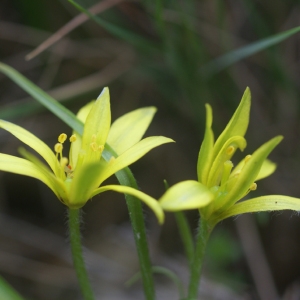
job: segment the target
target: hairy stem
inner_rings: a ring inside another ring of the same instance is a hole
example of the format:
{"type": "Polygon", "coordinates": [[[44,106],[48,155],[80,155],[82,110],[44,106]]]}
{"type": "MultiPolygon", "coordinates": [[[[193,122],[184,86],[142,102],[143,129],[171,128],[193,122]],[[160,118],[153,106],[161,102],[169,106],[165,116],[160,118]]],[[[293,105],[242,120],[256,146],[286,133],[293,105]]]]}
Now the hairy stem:
{"type": "Polygon", "coordinates": [[[197,300],[198,298],[198,293],[201,274],[204,257],[207,244],[210,234],[213,229],[213,226],[212,226],[205,220],[201,217],[199,223],[198,233],[197,236],[195,252],[190,275],[190,279],[188,297],[189,300],[197,300]]]}
{"type": "Polygon", "coordinates": [[[85,300],[94,300],[94,297],[90,283],[85,265],[83,257],[81,241],[80,230],[80,209],[69,209],[69,229],[71,248],[74,266],[79,283],[84,299],[85,300]]]}

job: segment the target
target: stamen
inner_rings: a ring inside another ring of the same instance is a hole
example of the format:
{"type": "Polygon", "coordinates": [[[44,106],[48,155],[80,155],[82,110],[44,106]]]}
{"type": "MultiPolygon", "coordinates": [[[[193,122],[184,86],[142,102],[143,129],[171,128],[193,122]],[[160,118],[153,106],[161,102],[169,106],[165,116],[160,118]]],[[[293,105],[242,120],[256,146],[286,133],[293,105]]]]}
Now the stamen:
{"type": "Polygon", "coordinates": [[[101,144],[98,148],[98,150],[102,152],[104,150],[104,146],[102,145],[101,144]]]}
{"type": "Polygon", "coordinates": [[[257,185],[254,181],[254,184],[253,182],[249,188],[250,191],[253,191],[257,189],[257,185]]]}
{"type": "Polygon", "coordinates": [[[68,162],[68,159],[66,157],[62,157],[60,161],[61,166],[63,167],[67,166],[68,162]]]}
{"type": "Polygon", "coordinates": [[[67,135],[64,133],[63,133],[59,135],[58,139],[59,143],[64,143],[67,138],[67,135]]]}
{"type": "Polygon", "coordinates": [[[94,142],[93,141],[90,145],[92,150],[95,151],[99,150],[98,149],[98,147],[96,143],[94,142]]]}
{"type": "Polygon", "coordinates": [[[228,155],[232,155],[235,150],[235,147],[231,145],[232,146],[229,146],[226,150],[226,154],[228,155]]]}
{"type": "Polygon", "coordinates": [[[63,147],[64,146],[60,143],[56,143],[54,147],[55,152],[58,153],[62,153],[63,147]]]}
{"type": "Polygon", "coordinates": [[[233,167],[233,163],[229,160],[224,163],[223,172],[221,180],[221,190],[224,190],[227,184],[228,180],[230,176],[231,171],[233,167]]]}
{"type": "Polygon", "coordinates": [[[77,139],[76,135],[74,134],[69,138],[71,139],[69,139],[71,143],[76,141],[77,139]]]}
{"type": "Polygon", "coordinates": [[[96,136],[97,135],[93,134],[91,140],[93,141],[91,142],[96,142],[96,136]]]}

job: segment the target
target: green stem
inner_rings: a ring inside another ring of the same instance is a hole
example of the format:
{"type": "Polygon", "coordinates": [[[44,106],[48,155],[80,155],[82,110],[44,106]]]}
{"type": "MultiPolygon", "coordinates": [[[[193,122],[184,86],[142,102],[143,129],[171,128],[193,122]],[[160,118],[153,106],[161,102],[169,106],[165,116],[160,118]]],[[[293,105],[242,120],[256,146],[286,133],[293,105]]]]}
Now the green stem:
{"type": "MultiPolygon", "coordinates": [[[[155,300],[155,292],[153,276],[152,267],[149,252],[145,226],[143,213],[142,208],[142,204],[140,200],[130,195],[125,195],[127,207],[128,207],[129,215],[131,223],[136,246],[137,251],[139,259],[141,275],[143,284],[145,298],[148,300],[155,300]]],[[[138,187],[134,177],[130,169],[129,168],[125,168],[115,174],[120,184],[138,189],[138,187]]],[[[105,149],[102,154],[105,160],[109,160],[111,156],[118,157],[110,146],[106,144],[105,149]]]]}
{"type": "Polygon", "coordinates": [[[193,262],[190,275],[190,279],[188,296],[188,300],[197,300],[198,298],[198,293],[201,274],[204,257],[207,244],[210,234],[213,229],[213,226],[212,226],[205,220],[201,217],[199,223],[198,233],[197,236],[196,245],[193,262]]]}
{"type": "Polygon", "coordinates": [[[187,221],[186,217],[182,211],[175,212],[175,217],[181,238],[184,248],[186,256],[188,260],[190,271],[191,269],[193,264],[194,250],[194,246],[192,234],[187,221]]]}
{"type": "Polygon", "coordinates": [[[77,276],[82,293],[85,300],[94,300],[94,298],[92,290],[84,262],[82,250],[80,231],[80,209],[69,209],[69,227],[70,237],[71,249],[73,260],[74,267],[76,271],[77,276]]]}

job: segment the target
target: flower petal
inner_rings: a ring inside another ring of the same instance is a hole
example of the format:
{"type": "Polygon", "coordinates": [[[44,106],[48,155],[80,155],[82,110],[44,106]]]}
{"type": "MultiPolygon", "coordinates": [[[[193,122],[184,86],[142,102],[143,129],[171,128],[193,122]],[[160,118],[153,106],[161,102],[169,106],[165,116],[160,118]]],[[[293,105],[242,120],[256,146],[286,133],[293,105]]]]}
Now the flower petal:
{"type": "Polygon", "coordinates": [[[124,115],[116,120],[111,126],[107,140],[108,145],[119,155],[127,150],[135,144],[140,141],[151,122],[156,111],[156,107],[148,107],[144,108],[138,109],[124,115]]]}
{"type": "Polygon", "coordinates": [[[246,163],[229,193],[222,200],[223,205],[221,209],[222,211],[227,209],[243,197],[244,197],[249,189],[250,185],[254,182],[258,175],[263,164],[263,163],[272,150],[279,144],[283,137],[281,136],[277,136],[264,144],[254,152],[249,161],[246,163]]]}
{"type": "MultiPolygon", "coordinates": [[[[74,133],[76,137],[76,140],[71,143],[71,145],[69,155],[69,162],[73,169],[77,168],[76,167],[77,162],[79,153],[82,147],[82,135],[75,131],[73,131],[73,135],[74,133]]],[[[85,123],[87,117],[89,113],[95,102],[96,101],[91,101],[80,109],[78,112],[76,116],[82,123],[85,123]]]]}
{"type": "Polygon", "coordinates": [[[126,151],[116,158],[109,161],[104,171],[100,174],[99,178],[99,185],[106,179],[118,171],[128,166],[133,163],[139,159],[152,149],[166,143],[174,142],[172,139],[161,136],[152,136],[154,137],[149,137],[142,140],[126,151]]]}
{"type": "Polygon", "coordinates": [[[268,159],[266,159],[263,163],[263,164],[259,172],[259,173],[256,178],[255,181],[257,181],[259,180],[267,177],[274,173],[274,170],[275,172],[277,166],[276,163],[273,162],[268,159]]]}
{"type": "Polygon", "coordinates": [[[250,89],[247,87],[244,93],[240,103],[238,107],[233,116],[224,130],[218,138],[215,144],[214,149],[214,157],[216,157],[225,143],[228,139],[234,136],[244,136],[248,127],[249,121],[250,110],[251,102],[251,96],[250,89]]]}
{"type": "Polygon", "coordinates": [[[202,143],[200,149],[198,157],[197,168],[198,181],[206,185],[209,173],[209,171],[211,167],[213,156],[214,135],[212,129],[211,129],[213,117],[212,114],[212,109],[210,105],[206,103],[206,126],[204,138],[202,143]]]}
{"type": "Polygon", "coordinates": [[[5,154],[0,153],[0,170],[13,173],[27,176],[35,178],[41,181],[48,186],[61,201],[64,202],[62,198],[66,198],[66,194],[63,185],[63,183],[58,180],[50,171],[45,168],[41,168],[37,165],[32,162],[25,159],[5,154]]]}
{"type": "Polygon", "coordinates": [[[167,190],[165,194],[159,199],[159,203],[164,210],[171,211],[179,211],[189,209],[198,209],[207,205],[213,200],[214,196],[212,192],[204,185],[196,181],[188,180],[189,181],[184,181],[176,184],[167,190]]]}
{"type": "Polygon", "coordinates": [[[104,88],[102,92],[92,107],[86,119],[84,126],[84,130],[82,138],[82,148],[87,154],[91,149],[90,144],[95,141],[99,145],[105,145],[107,137],[109,132],[111,119],[110,105],[109,92],[108,88],[104,88]]]}
{"type": "Polygon", "coordinates": [[[146,194],[140,191],[133,188],[127,186],[117,185],[106,185],[108,186],[104,186],[97,189],[93,192],[93,196],[100,193],[111,190],[116,192],[128,194],[133,196],[139,199],[152,209],[161,225],[164,221],[164,213],[162,209],[157,200],[146,194]]]}
{"type": "Polygon", "coordinates": [[[33,149],[39,154],[43,157],[50,167],[55,174],[55,175],[59,176],[59,168],[58,161],[53,151],[42,141],[34,135],[28,131],[21,127],[12,123],[2,120],[0,120],[0,127],[9,132],[21,141],[33,149]]]}
{"type": "Polygon", "coordinates": [[[280,195],[270,195],[268,196],[264,196],[255,198],[238,203],[234,205],[230,208],[222,213],[216,218],[216,222],[218,222],[229,217],[245,213],[249,213],[266,211],[289,210],[300,211],[300,199],[292,197],[280,195]]]}

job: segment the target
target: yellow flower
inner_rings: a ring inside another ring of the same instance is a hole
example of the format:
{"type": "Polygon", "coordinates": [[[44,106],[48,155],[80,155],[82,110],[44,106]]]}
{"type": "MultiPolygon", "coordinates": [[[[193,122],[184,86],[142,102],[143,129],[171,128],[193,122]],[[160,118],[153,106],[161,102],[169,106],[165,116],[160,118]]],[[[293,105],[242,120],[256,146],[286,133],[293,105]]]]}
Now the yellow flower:
{"type": "Polygon", "coordinates": [[[191,180],[180,182],[172,187],[160,198],[159,203],[164,210],[171,211],[178,211],[188,209],[199,209],[201,217],[208,221],[213,225],[228,217],[248,212],[289,209],[300,210],[300,199],[279,195],[265,196],[243,201],[239,201],[257,187],[256,181],[272,174],[277,166],[266,158],[282,139],[281,136],[276,137],[264,144],[251,155],[247,155],[234,169],[231,159],[237,149],[244,150],[246,146],[246,141],[244,137],[248,126],[251,101],[250,91],[247,87],[239,106],[225,129],[214,143],[214,133],[211,128],[212,122],[212,110],[210,106],[206,104],[206,124],[205,135],[199,153],[197,167],[198,181],[191,180]]]}
{"type": "Polygon", "coordinates": [[[87,105],[80,110],[77,116],[84,124],[84,129],[82,137],[75,131],[68,140],[71,144],[68,158],[63,155],[63,146],[67,139],[67,135],[63,133],[58,137],[58,141],[54,148],[54,152],[42,141],[30,132],[19,126],[0,119],[0,127],[9,132],[25,144],[34,150],[47,162],[48,167],[36,157],[24,149],[20,149],[22,158],[0,153],[0,170],[33,177],[40,180],[50,188],[61,202],[70,208],[81,208],[91,197],[108,190],[113,190],[117,192],[130,194],[139,198],[152,208],[161,223],[163,220],[164,214],[157,201],[141,192],[126,186],[114,185],[100,186],[107,178],[136,161],[152,149],[162,144],[172,142],[169,138],[158,136],[149,137],[141,139],[149,125],[156,110],[152,107],[138,109],[123,116],[117,120],[111,125],[111,118],[109,94],[108,88],[105,88],[97,100],[87,105]],[[111,157],[107,163],[101,156],[106,150],[106,142],[114,149],[117,157],[111,157]]]}

